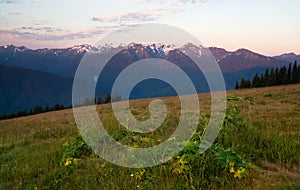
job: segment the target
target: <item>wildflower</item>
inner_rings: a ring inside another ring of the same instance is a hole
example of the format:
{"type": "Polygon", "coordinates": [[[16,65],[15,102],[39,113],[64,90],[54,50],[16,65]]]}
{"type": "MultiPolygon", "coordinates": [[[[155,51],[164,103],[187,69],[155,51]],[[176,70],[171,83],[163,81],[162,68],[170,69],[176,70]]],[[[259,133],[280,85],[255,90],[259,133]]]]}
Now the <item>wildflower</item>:
{"type": "Polygon", "coordinates": [[[241,178],[241,170],[240,169],[236,171],[234,175],[234,178],[241,178]]]}
{"type": "Polygon", "coordinates": [[[183,168],[181,167],[177,167],[179,168],[175,168],[173,171],[178,174],[184,173],[183,172],[183,168]]]}
{"type": "Polygon", "coordinates": [[[140,139],[144,142],[148,142],[146,143],[150,142],[151,139],[147,137],[144,137],[140,139]]]}
{"type": "Polygon", "coordinates": [[[233,167],[230,167],[229,172],[231,173],[235,173],[235,171],[233,167]]]}
{"type": "Polygon", "coordinates": [[[234,163],[232,162],[230,162],[229,165],[230,167],[234,167],[234,163]]]}
{"type": "Polygon", "coordinates": [[[145,172],[145,169],[142,169],[142,170],[136,173],[135,176],[136,174],[136,179],[141,180],[145,172]]]}
{"type": "Polygon", "coordinates": [[[72,158],[68,158],[65,163],[64,166],[70,166],[68,165],[72,164],[72,158]]]}
{"type": "Polygon", "coordinates": [[[179,165],[184,165],[185,163],[186,162],[182,159],[178,159],[180,160],[178,161],[179,165]]]}

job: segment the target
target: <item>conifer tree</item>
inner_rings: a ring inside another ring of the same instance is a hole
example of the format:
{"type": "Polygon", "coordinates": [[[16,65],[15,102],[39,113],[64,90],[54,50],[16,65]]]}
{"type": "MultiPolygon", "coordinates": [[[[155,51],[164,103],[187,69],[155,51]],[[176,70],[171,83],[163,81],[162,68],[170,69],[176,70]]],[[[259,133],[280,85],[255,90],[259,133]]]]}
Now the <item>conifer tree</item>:
{"type": "Polygon", "coordinates": [[[264,78],[262,82],[263,82],[263,86],[268,86],[269,78],[270,78],[269,69],[267,68],[264,74],[264,78]]]}
{"type": "Polygon", "coordinates": [[[293,84],[297,83],[298,76],[299,74],[297,65],[297,61],[295,61],[293,66],[291,79],[291,83],[293,84]]]}
{"type": "Polygon", "coordinates": [[[261,85],[260,77],[259,77],[258,73],[256,73],[252,81],[252,87],[257,88],[255,87],[260,87],[261,85]]]}
{"type": "Polygon", "coordinates": [[[103,101],[101,97],[98,97],[97,102],[98,105],[103,104],[103,101]]]}
{"type": "Polygon", "coordinates": [[[279,71],[278,66],[275,70],[275,80],[274,78],[275,82],[274,80],[274,85],[279,85],[279,79],[280,81],[279,76],[279,71]]]}
{"type": "Polygon", "coordinates": [[[239,85],[237,80],[236,82],[235,87],[235,89],[239,89],[239,85]]]}
{"type": "Polygon", "coordinates": [[[287,73],[286,66],[282,66],[284,67],[281,67],[279,71],[279,75],[278,80],[279,78],[279,84],[286,84],[287,82],[287,73]]]}
{"type": "Polygon", "coordinates": [[[297,77],[298,75],[297,83],[300,83],[300,64],[298,67],[298,74],[297,77]]]}
{"type": "Polygon", "coordinates": [[[291,84],[291,79],[292,69],[291,71],[292,67],[291,69],[291,64],[290,62],[287,72],[286,84],[291,84]]]}
{"type": "Polygon", "coordinates": [[[275,72],[274,68],[272,68],[270,74],[269,80],[268,80],[266,85],[269,86],[277,85],[275,83],[276,79],[275,72]]]}

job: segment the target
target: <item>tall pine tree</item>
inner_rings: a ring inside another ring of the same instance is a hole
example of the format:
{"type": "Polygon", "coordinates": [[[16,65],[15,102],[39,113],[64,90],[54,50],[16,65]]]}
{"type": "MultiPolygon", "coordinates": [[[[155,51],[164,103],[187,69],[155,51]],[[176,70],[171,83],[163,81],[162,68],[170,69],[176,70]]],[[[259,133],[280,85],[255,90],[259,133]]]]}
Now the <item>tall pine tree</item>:
{"type": "Polygon", "coordinates": [[[280,82],[278,81],[280,80],[279,77],[279,71],[278,66],[275,70],[275,80],[274,78],[275,82],[274,80],[274,85],[279,85],[280,82]]]}
{"type": "Polygon", "coordinates": [[[287,73],[286,66],[282,66],[284,67],[281,67],[279,71],[279,75],[278,80],[279,78],[279,84],[286,84],[287,82],[287,73]]]}
{"type": "Polygon", "coordinates": [[[239,85],[237,80],[236,82],[235,87],[235,89],[239,89],[239,85]]]}
{"type": "Polygon", "coordinates": [[[256,73],[252,81],[252,87],[256,88],[261,86],[261,81],[259,76],[258,73],[256,73]]]}
{"type": "Polygon", "coordinates": [[[291,83],[293,84],[297,83],[297,81],[299,73],[298,72],[297,61],[295,61],[293,66],[291,79],[291,83]]]}
{"type": "Polygon", "coordinates": [[[287,71],[287,75],[286,84],[291,84],[291,78],[292,72],[291,63],[290,63],[287,71]]]}

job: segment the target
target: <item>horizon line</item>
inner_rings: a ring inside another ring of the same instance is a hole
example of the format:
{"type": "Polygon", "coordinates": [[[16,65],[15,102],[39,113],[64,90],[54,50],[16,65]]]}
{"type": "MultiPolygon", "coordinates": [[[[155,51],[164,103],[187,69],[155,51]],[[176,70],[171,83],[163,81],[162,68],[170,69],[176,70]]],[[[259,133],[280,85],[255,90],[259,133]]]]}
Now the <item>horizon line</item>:
{"type": "MultiPolygon", "coordinates": [[[[85,45],[97,48],[102,47],[107,45],[111,45],[112,44],[109,44],[101,45],[97,47],[93,45],[87,43],[84,43],[80,44],[76,44],[69,46],[68,45],[59,47],[41,47],[35,48],[24,45],[7,44],[3,45],[0,44],[0,47],[11,46],[18,47],[16,48],[24,47],[31,50],[35,50],[50,49],[50,50],[57,49],[65,49],[74,47],[79,46],[85,46],[85,45]]],[[[237,51],[240,50],[247,50],[254,53],[269,57],[273,57],[278,56],[289,54],[295,54],[296,56],[300,56],[300,54],[297,53],[292,51],[290,52],[284,52],[279,54],[271,55],[264,54],[250,49],[245,47],[235,48],[235,50],[229,50],[223,47],[211,46],[202,46],[205,48],[214,48],[223,49],[228,52],[232,53],[237,51]]],[[[132,43],[144,45],[145,44],[132,42],[123,46],[127,46],[131,44],[132,43]]],[[[118,46],[114,46],[112,45],[112,47],[119,47],[124,44],[119,44],[118,46]]],[[[154,44],[165,45],[165,44],[159,43],[152,43],[154,44]]],[[[167,44],[168,45],[175,45],[173,44],[167,44]]],[[[187,42],[186,44],[190,43],[191,42],[187,42]]]]}

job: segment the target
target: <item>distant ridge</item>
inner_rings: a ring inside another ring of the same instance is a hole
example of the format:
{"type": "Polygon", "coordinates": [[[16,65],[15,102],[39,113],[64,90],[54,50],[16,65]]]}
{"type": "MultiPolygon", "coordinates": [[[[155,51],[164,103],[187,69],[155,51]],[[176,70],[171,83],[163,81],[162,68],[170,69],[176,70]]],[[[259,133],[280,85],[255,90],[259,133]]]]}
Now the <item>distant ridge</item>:
{"type": "Polygon", "coordinates": [[[28,110],[32,108],[37,105],[43,106],[44,107],[48,106],[52,106],[56,104],[61,104],[67,106],[71,105],[71,89],[73,80],[69,78],[66,78],[43,72],[13,67],[8,66],[0,65],[0,114],[7,114],[11,112],[15,112],[21,110],[28,110]]]}
{"type": "MultiPolygon", "coordinates": [[[[86,45],[77,45],[72,47],[60,49],[48,49],[48,48],[33,50],[27,48],[23,46],[19,47],[12,45],[0,46],[0,64],[47,72],[67,77],[72,77],[76,71],[76,69],[81,59],[85,53],[100,53],[104,51],[108,51],[115,47],[108,45],[97,47],[85,44],[86,45]]],[[[262,55],[246,49],[241,49],[231,52],[221,48],[213,47],[209,47],[209,49],[222,69],[223,73],[229,73],[257,67],[279,67],[285,65],[290,62],[294,62],[296,60],[300,61],[300,56],[293,53],[290,53],[272,57],[262,55]]],[[[150,45],[144,45],[132,43],[128,45],[127,49],[134,49],[139,54],[139,58],[155,57],[162,58],[168,55],[170,51],[177,49],[181,51],[191,51],[191,45],[187,44],[182,47],[176,47],[173,45],[156,44],[150,45]],[[144,55],[140,54],[144,51],[144,55]]],[[[202,51],[201,47],[193,45],[200,51],[202,51]]]]}
{"type": "MultiPolygon", "coordinates": [[[[72,47],[59,49],[50,49],[46,48],[34,50],[22,46],[18,47],[13,45],[0,46],[0,103],[1,101],[0,113],[6,113],[13,112],[23,109],[28,109],[38,105],[44,106],[58,104],[70,105],[71,101],[71,95],[72,83],[75,73],[80,62],[85,53],[94,54],[99,54],[110,51],[114,48],[121,48],[122,50],[111,60],[107,66],[106,71],[102,76],[102,82],[96,87],[96,96],[103,96],[110,94],[111,88],[115,78],[125,67],[134,62],[142,59],[151,58],[158,58],[167,60],[172,62],[183,69],[191,78],[194,82],[198,93],[209,91],[206,81],[202,73],[185,54],[188,53],[198,56],[208,53],[208,49],[215,58],[219,65],[224,75],[227,89],[234,89],[236,80],[238,82],[241,78],[248,79],[252,78],[257,73],[262,74],[266,68],[283,66],[295,61],[294,59],[299,59],[299,55],[293,54],[284,54],[280,56],[270,57],[259,54],[246,49],[241,49],[231,52],[224,49],[215,47],[205,48],[201,46],[188,43],[179,48],[174,45],[156,44],[145,45],[133,43],[126,46],[116,47],[109,45],[94,47],[90,45],[77,45],[72,47]]],[[[136,89],[132,95],[132,98],[146,98],[151,97],[176,95],[173,89],[168,85],[154,81],[146,82],[147,90],[141,86],[136,89]]],[[[99,65],[90,65],[90,69],[92,70],[99,65]]],[[[83,81],[88,84],[96,81],[83,81]]]]}

